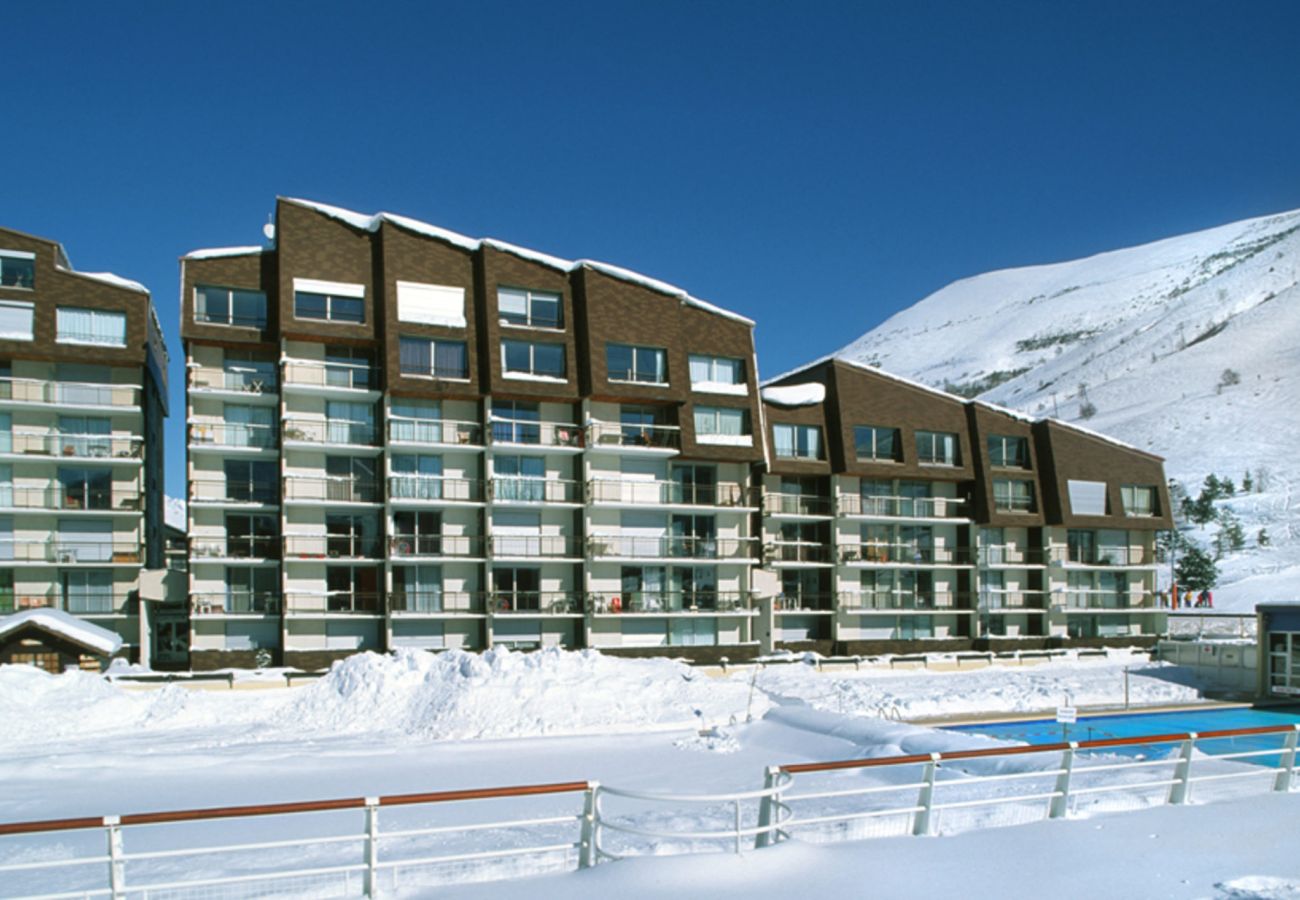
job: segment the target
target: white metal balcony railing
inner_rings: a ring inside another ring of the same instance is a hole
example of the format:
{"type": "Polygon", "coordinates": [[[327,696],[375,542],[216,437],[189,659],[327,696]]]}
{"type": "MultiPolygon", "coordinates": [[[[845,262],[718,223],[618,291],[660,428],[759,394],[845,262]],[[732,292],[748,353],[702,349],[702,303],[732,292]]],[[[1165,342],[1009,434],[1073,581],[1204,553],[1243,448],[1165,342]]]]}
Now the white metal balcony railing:
{"type": "Polygon", "coordinates": [[[513,591],[492,591],[486,597],[487,604],[495,615],[574,615],[582,613],[584,606],[582,595],[576,592],[564,591],[536,591],[517,590],[513,591]]]}
{"type": "Polygon", "coordinates": [[[685,536],[649,536],[600,534],[591,536],[588,543],[589,554],[595,558],[647,558],[734,560],[748,560],[754,558],[758,542],[751,538],[728,538],[685,536]]]}
{"type": "Polygon", "coordinates": [[[379,378],[377,370],[371,364],[308,360],[287,358],[282,361],[284,390],[289,391],[296,387],[304,387],[316,389],[337,389],[347,391],[378,391],[379,378]]]}
{"type": "Polygon", "coordinates": [[[79,459],[98,459],[103,460],[122,459],[137,460],[142,457],[144,441],[142,437],[104,434],[77,434],[16,429],[10,433],[0,432],[0,453],[79,459]]]}
{"type": "Polygon", "coordinates": [[[436,588],[418,588],[414,589],[397,589],[387,594],[387,605],[390,612],[395,613],[422,614],[452,614],[481,615],[485,613],[485,596],[482,592],[452,591],[436,588]]]}
{"type": "Polygon", "coordinates": [[[42,379],[0,376],[0,401],[82,407],[88,406],[120,409],[139,408],[141,404],[142,389],[139,385],[65,382],[42,379]]]}
{"type": "Polygon", "coordinates": [[[491,417],[488,433],[493,444],[580,449],[584,444],[582,428],[576,424],[506,419],[491,417]]]}
{"type": "Polygon", "coordinates": [[[208,559],[217,559],[278,560],[281,556],[281,542],[279,537],[271,535],[246,535],[234,534],[223,537],[192,537],[190,543],[190,557],[197,560],[208,559]]]}
{"type": "Polygon", "coordinates": [[[494,503],[546,503],[579,504],[583,502],[582,483],[573,480],[516,476],[494,476],[489,483],[490,497],[494,503]]]}
{"type": "Polygon", "coordinates": [[[93,487],[83,485],[71,486],[58,483],[32,486],[0,483],[0,508],[36,510],[65,511],[138,512],[142,509],[142,498],[138,488],[134,486],[93,487]]]}
{"type": "Polygon", "coordinates": [[[824,543],[813,541],[778,540],[769,542],[764,547],[764,555],[770,561],[780,563],[824,564],[829,565],[834,561],[830,546],[824,543]]]}
{"type": "Polygon", "coordinates": [[[834,594],[826,592],[803,592],[799,593],[781,593],[774,599],[774,609],[781,612],[823,612],[835,609],[836,598],[834,594]]]}
{"type": "Polygon", "coordinates": [[[766,514],[777,516],[785,515],[793,516],[831,517],[833,513],[832,503],[829,497],[813,495],[766,491],[763,495],[763,509],[766,514]]]}
{"type": "Polygon", "coordinates": [[[378,446],[379,433],[373,424],[365,422],[345,421],[289,416],[284,418],[283,437],[285,442],[298,442],[329,445],[378,446]]]}
{"type": "Polygon", "coordinates": [[[467,479],[442,476],[404,474],[406,475],[390,475],[388,479],[389,497],[392,502],[399,503],[404,501],[479,502],[483,501],[483,482],[477,479],[467,479]]]}
{"type": "Polygon", "coordinates": [[[629,591],[592,593],[588,597],[588,607],[593,614],[602,615],[675,613],[746,612],[751,608],[751,595],[747,593],[710,590],[690,591],[629,591]]]}
{"type": "Polygon", "coordinates": [[[965,610],[970,608],[971,594],[963,592],[931,591],[880,591],[876,592],[844,592],[839,595],[840,607],[846,610],[863,611],[922,611],[965,610]]]}
{"type": "Polygon", "coordinates": [[[345,476],[327,476],[321,477],[290,475],[283,480],[285,502],[332,503],[354,503],[377,504],[383,502],[378,480],[356,478],[345,476]]]}
{"type": "Polygon", "coordinates": [[[840,561],[847,564],[936,565],[970,565],[972,557],[971,548],[965,547],[933,546],[908,542],[895,543],[865,541],[840,544],[838,550],[840,561]]]}
{"type": "Polygon", "coordinates": [[[70,564],[97,563],[117,563],[140,564],[142,557],[140,541],[95,541],[52,539],[27,540],[3,537],[0,541],[0,566],[7,562],[16,563],[47,563],[70,564]]]}
{"type": "Polygon", "coordinates": [[[280,610],[280,592],[263,592],[231,590],[222,592],[199,592],[190,595],[192,613],[199,616],[218,615],[267,615],[278,614],[280,610]]]}
{"type": "Polygon", "coordinates": [[[31,609],[45,608],[56,609],[76,615],[108,615],[125,614],[128,610],[128,603],[135,596],[133,591],[110,588],[93,588],[81,589],[71,588],[62,593],[49,588],[44,594],[16,594],[11,590],[0,590],[0,615],[31,609]]]}
{"type": "Polygon", "coordinates": [[[668,425],[626,424],[598,421],[590,421],[586,428],[588,446],[594,448],[637,448],[651,450],[681,450],[680,427],[668,425]]]}
{"type": "Polygon", "coordinates": [[[1096,589],[1064,589],[1051,592],[1053,605],[1066,611],[1116,611],[1154,609],[1159,608],[1157,595],[1143,591],[1127,591],[1096,589]]]}
{"type": "Polygon", "coordinates": [[[1046,551],[1039,547],[1021,547],[1011,544],[1001,545],[984,545],[979,548],[979,560],[982,566],[1039,566],[1045,564],[1047,557],[1046,551]]]}
{"type": "Polygon", "coordinates": [[[541,534],[516,534],[506,535],[498,534],[490,537],[488,541],[489,553],[495,558],[552,559],[576,559],[583,557],[583,542],[581,538],[563,535],[541,534]]]}
{"type": "Polygon", "coordinates": [[[393,418],[388,421],[388,436],[391,443],[407,443],[425,445],[440,444],[462,446],[477,447],[482,445],[482,428],[479,423],[441,419],[417,419],[393,418]]]}
{"type": "Polygon", "coordinates": [[[677,481],[612,479],[594,479],[588,482],[588,497],[592,502],[616,505],[676,505],[732,508],[750,506],[756,492],[736,482],[720,482],[712,484],[686,483],[677,481]]]}
{"type": "Polygon", "coordinates": [[[457,535],[398,533],[389,537],[388,545],[390,557],[400,559],[419,558],[480,559],[486,555],[486,541],[482,535],[457,535]]]}
{"type": "Polygon", "coordinates": [[[1142,547],[1118,546],[1092,547],[1071,547],[1056,545],[1051,548],[1050,558],[1053,563],[1066,565],[1132,567],[1153,565],[1157,562],[1153,551],[1142,547]]]}
{"type": "Polygon", "coordinates": [[[895,496],[851,494],[845,493],[837,496],[837,508],[840,515],[869,517],[939,519],[963,517],[962,507],[966,504],[964,500],[959,498],[931,497],[924,498],[895,496]]]}
{"type": "Polygon", "coordinates": [[[989,611],[1008,610],[1031,610],[1042,611],[1048,607],[1048,594],[1042,591],[982,588],[980,592],[980,607],[989,611]]]}
{"type": "Polygon", "coordinates": [[[278,389],[278,378],[276,372],[272,369],[255,372],[237,372],[207,367],[197,366],[191,369],[191,388],[199,390],[229,392],[254,395],[275,394],[278,389]]]}
{"type": "Polygon", "coordinates": [[[1000,513],[1028,514],[1036,511],[1036,504],[1033,497],[1013,496],[994,496],[994,511],[1000,513]]]}
{"type": "Polygon", "coordinates": [[[260,505],[275,505],[279,503],[280,484],[262,481],[231,479],[214,476],[192,478],[190,482],[190,500],[195,503],[226,503],[260,505]]]}
{"type": "Polygon", "coordinates": [[[377,615],[383,612],[382,595],[374,592],[360,592],[343,591],[339,592],[289,592],[284,595],[284,610],[286,615],[356,614],[367,615],[377,615]]]}
{"type": "Polygon", "coordinates": [[[383,540],[380,536],[346,533],[328,534],[287,534],[283,536],[285,558],[302,560],[359,559],[377,560],[383,558],[383,540]]]}
{"type": "Polygon", "coordinates": [[[278,428],[273,424],[251,424],[212,422],[190,422],[189,427],[189,443],[193,446],[208,446],[218,448],[249,449],[272,449],[278,446],[278,428]]]}

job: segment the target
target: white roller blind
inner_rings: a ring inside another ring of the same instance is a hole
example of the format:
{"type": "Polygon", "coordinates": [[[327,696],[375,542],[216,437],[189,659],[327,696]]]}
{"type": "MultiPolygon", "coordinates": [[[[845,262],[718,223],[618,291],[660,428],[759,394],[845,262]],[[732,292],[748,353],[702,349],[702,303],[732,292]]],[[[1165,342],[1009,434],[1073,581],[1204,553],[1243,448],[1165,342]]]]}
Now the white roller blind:
{"type": "Polygon", "coordinates": [[[33,336],[33,305],[29,303],[9,302],[0,302],[0,338],[11,340],[31,340],[33,336]]]}
{"type": "Polygon", "coordinates": [[[396,281],[398,314],[399,321],[453,327],[466,327],[464,288],[458,287],[401,281],[396,281]]]}
{"type": "Polygon", "coordinates": [[[1100,482],[1073,480],[1068,480],[1068,490],[1071,512],[1075,515],[1102,516],[1106,515],[1106,483],[1100,482]]]}
{"type": "Polygon", "coordinates": [[[365,295],[365,285],[361,284],[336,282],[316,279],[294,278],[293,282],[295,292],[341,297],[364,299],[365,295]]]}

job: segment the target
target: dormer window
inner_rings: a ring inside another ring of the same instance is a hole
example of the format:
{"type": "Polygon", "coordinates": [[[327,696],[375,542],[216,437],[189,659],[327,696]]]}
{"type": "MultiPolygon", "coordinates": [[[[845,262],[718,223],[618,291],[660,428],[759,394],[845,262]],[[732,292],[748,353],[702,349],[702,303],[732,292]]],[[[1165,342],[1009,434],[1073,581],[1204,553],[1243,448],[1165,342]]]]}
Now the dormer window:
{"type": "Polygon", "coordinates": [[[267,323],[265,293],[234,288],[207,286],[198,286],[195,290],[194,319],[200,323],[263,329],[267,323]]]}
{"type": "Polygon", "coordinates": [[[619,344],[607,343],[607,377],[612,382],[626,382],[661,385],[667,384],[668,380],[666,360],[666,353],[665,349],[619,344]]]}
{"type": "Polygon", "coordinates": [[[11,250],[0,250],[0,287],[23,289],[34,289],[35,254],[30,252],[11,250]]]}
{"type": "Polygon", "coordinates": [[[1028,442],[1027,438],[1023,437],[999,435],[990,435],[987,439],[987,446],[990,463],[992,467],[1029,469],[1030,465],[1028,442]]]}
{"type": "Polygon", "coordinates": [[[498,289],[498,308],[500,324],[555,329],[562,328],[562,307],[561,296],[556,293],[504,287],[498,289]]]}

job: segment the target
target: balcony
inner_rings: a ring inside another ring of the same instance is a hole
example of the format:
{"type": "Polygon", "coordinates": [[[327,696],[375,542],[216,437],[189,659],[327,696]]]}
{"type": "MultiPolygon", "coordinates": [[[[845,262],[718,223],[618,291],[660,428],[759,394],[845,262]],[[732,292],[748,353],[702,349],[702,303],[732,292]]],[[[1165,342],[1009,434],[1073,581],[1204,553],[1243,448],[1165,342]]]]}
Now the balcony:
{"type": "Polygon", "coordinates": [[[1068,547],[1056,545],[1052,547],[1050,557],[1052,562],[1058,565],[1088,567],[1133,567],[1154,566],[1156,562],[1154,551],[1139,547],[1068,547]]]}
{"type": "Polygon", "coordinates": [[[862,593],[846,592],[839,595],[841,610],[853,612],[957,612],[970,613],[970,595],[965,593],[943,592],[886,592],[862,593]]]}
{"type": "Polygon", "coordinates": [[[423,446],[431,446],[477,448],[482,446],[482,428],[478,423],[440,419],[411,419],[399,418],[388,421],[388,439],[391,444],[413,444],[423,446]]]}
{"type": "Polygon", "coordinates": [[[280,613],[280,597],[278,592],[263,592],[232,591],[190,594],[192,614],[198,616],[231,615],[248,615],[255,616],[274,615],[280,613]]]}
{"type": "Polygon", "coordinates": [[[681,443],[679,426],[660,425],[624,424],[592,420],[586,427],[587,446],[594,450],[628,454],[673,455],[679,452],[681,443]]]}
{"type": "Polygon", "coordinates": [[[55,539],[26,540],[6,538],[0,540],[0,564],[54,564],[59,565],[82,564],[114,564],[139,566],[142,560],[141,547],[139,541],[86,541],[55,539]]]}
{"type": "Polygon", "coordinates": [[[398,533],[389,537],[389,554],[392,559],[468,559],[479,560],[485,557],[486,540],[480,535],[402,534],[398,533]]]}
{"type": "Polygon", "coordinates": [[[379,593],[365,592],[290,592],[285,595],[285,611],[287,615],[329,615],[333,614],[354,615],[379,615],[382,611],[382,597],[379,593]]]}
{"type": "Polygon", "coordinates": [[[764,547],[765,558],[774,564],[821,565],[829,565],[834,561],[830,546],[821,542],[779,540],[769,542],[764,547]]]}
{"type": "Polygon", "coordinates": [[[1080,612],[1129,611],[1156,611],[1160,609],[1155,594],[1140,592],[1116,591],[1099,589],[1066,589],[1052,592],[1052,605],[1068,613],[1080,612]]]}
{"type": "Polygon", "coordinates": [[[1033,567],[1042,566],[1046,563],[1047,555],[1043,548],[1031,547],[1027,548],[1009,544],[1002,545],[986,545],[979,548],[979,565],[990,567],[1033,567]]]}
{"type": "Polygon", "coordinates": [[[619,479],[595,479],[588,482],[588,498],[595,504],[618,507],[661,506],[682,506],[750,509],[756,498],[756,490],[734,482],[722,482],[714,484],[696,484],[666,481],[619,479]]]}
{"type": "Polygon", "coordinates": [[[289,416],[284,419],[283,438],[286,446],[292,444],[371,448],[379,446],[379,431],[370,423],[289,416]]]}
{"type": "Polygon", "coordinates": [[[818,593],[786,594],[777,595],[774,601],[774,609],[779,612],[829,612],[835,609],[835,595],[830,593],[818,593]]]}
{"type": "Polygon", "coordinates": [[[456,592],[437,589],[430,590],[396,590],[388,594],[388,609],[393,614],[432,615],[447,614],[454,615],[483,615],[485,606],[484,595],[480,592],[456,592]]]}
{"type": "Polygon", "coordinates": [[[390,501],[395,506],[445,505],[463,503],[481,503],[483,499],[483,484],[481,480],[428,475],[408,475],[391,475],[388,480],[390,501]]]}
{"type": "Polygon", "coordinates": [[[318,395],[359,396],[379,396],[379,380],[377,371],[371,365],[296,359],[283,359],[283,393],[301,393],[318,395]]]}
{"type": "Polygon", "coordinates": [[[190,559],[194,561],[213,561],[230,559],[239,560],[279,560],[281,556],[281,547],[279,537],[263,535],[230,535],[225,537],[192,538],[190,544],[190,559]]]}
{"type": "Polygon", "coordinates": [[[0,507],[18,510],[46,512],[89,512],[139,514],[141,510],[142,499],[139,490],[133,486],[127,486],[108,488],[54,483],[35,486],[14,486],[10,484],[0,484],[0,507]]]}
{"type": "Polygon", "coordinates": [[[378,482],[370,479],[360,479],[347,476],[326,476],[320,477],[289,475],[284,480],[284,499],[286,504],[293,503],[315,505],[344,504],[357,504],[380,505],[382,501],[378,482]]]}
{"type": "Polygon", "coordinates": [[[143,438],[132,436],[117,436],[105,434],[73,434],[44,431],[14,430],[10,440],[5,442],[6,435],[0,434],[0,453],[26,457],[53,457],[76,460],[89,459],[100,461],[139,463],[143,453],[143,438]]]}
{"type": "Polygon", "coordinates": [[[191,422],[188,427],[188,443],[193,451],[215,450],[220,451],[246,451],[259,452],[273,450],[278,446],[277,426],[270,424],[247,424],[212,422],[191,422]]]}
{"type": "Polygon", "coordinates": [[[60,609],[71,614],[88,616],[125,614],[126,605],[135,595],[133,591],[109,588],[69,589],[61,596],[52,588],[41,594],[28,594],[14,595],[12,590],[0,590],[0,615],[22,610],[43,608],[60,609]]]}
{"type": "Polygon", "coordinates": [[[521,505],[544,504],[579,505],[584,501],[581,482],[559,479],[513,476],[496,476],[489,482],[490,500],[499,505],[521,505]]]}
{"type": "Polygon", "coordinates": [[[514,448],[542,448],[573,452],[580,451],[584,445],[583,431],[577,424],[500,419],[492,417],[488,434],[493,445],[502,445],[514,448]]]}
{"type": "Polygon", "coordinates": [[[138,385],[122,384],[107,384],[51,381],[47,379],[17,378],[0,376],[0,406],[46,406],[70,409],[117,410],[140,410],[142,389],[138,385]]]}
{"type": "Polygon", "coordinates": [[[493,535],[488,542],[489,552],[493,558],[498,560],[511,559],[526,560],[547,559],[557,559],[580,560],[583,555],[583,543],[581,538],[564,535],[540,534],[520,535],[493,535]]]}
{"type": "Polygon", "coordinates": [[[725,538],[682,536],[594,535],[588,540],[588,553],[595,559],[683,559],[751,561],[755,555],[756,540],[749,538],[725,538]]]}
{"type": "Polygon", "coordinates": [[[962,511],[965,501],[958,498],[933,497],[925,498],[852,494],[838,494],[836,505],[839,516],[850,518],[879,519],[917,519],[930,520],[961,519],[965,518],[962,511]]]}
{"type": "Polygon", "coordinates": [[[491,611],[497,616],[526,615],[545,615],[578,616],[582,614],[584,606],[581,595],[574,592],[506,591],[496,591],[487,596],[491,611]]]}
{"type": "Polygon", "coordinates": [[[967,566],[971,564],[972,555],[970,547],[937,547],[911,543],[862,542],[843,544],[838,548],[841,562],[848,565],[933,566],[967,566]]]}
{"type": "Polygon", "coordinates": [[[830,518],[833,513],[832,503],[829,497],[821,496],[764,491],[763,498],[763,510],[766,515],[779,518],[830,518]]]}
{"type": "Polygon", "coordinates": [[[300,534],[283,536],[285,559],[308,560],[377,560],[383,558],[383,541],[378,535],[343,534],[300,534]]]}
{"type": "Polygon", "coordinates": [[[1040,591],[1026,591],[984,588],[980,593],[980,607],[994,613],[1003,611],[1044,612],[1047,606],[1047,593],[1040,591]]]}
{"type": "Polygon", "coordinates": [[[701,590],[692,592],[671,592],[637,591],[613,593],[595,593],[588,596],[588,609],[596,615],[726,613],[745,615],[750,614],[751,598],[748,593],[708,591],[701,590]]]}
{"type": "Polygon", "coordinates": [[[191,479],[189,487],[190,502],[199,506],[273,506],[279,503],[279,484],[246,480],[232,480],[216,476],[191,479]]]}
{"type": "Polygon", "coordinates": [[[231,372],[209,367],[196,366],[190,369],[190,390],[197,393],[231,396],[243,402],[258,402],[260,398],[265,398],[269,403],[277,398],[278,380],[274,370],[266,370],[258,372],[231,372]]]}

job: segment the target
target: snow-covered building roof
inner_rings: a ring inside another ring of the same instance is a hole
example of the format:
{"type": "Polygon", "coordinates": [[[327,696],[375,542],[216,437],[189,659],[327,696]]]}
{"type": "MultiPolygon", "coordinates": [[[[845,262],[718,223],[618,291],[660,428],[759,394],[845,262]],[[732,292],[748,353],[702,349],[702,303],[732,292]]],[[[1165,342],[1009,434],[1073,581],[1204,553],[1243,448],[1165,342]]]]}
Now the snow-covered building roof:
{"type": "Polygon", "coordinates": [[[195,259],[193,260],[231,257],[260,254],[264,248],[257,246],[237,246],[235,247],[225,247],[198,249],[185,254],[181,259],[195,259]]]}
{"type": "Polygon", "coordinates": [[[95,653],[110,656],[122,648],[122,638],[115,633],[92,623],[87,622],[63,611],[49,608],[38,608],[23,611],[0,618],[0,640],[28,626],[34,626],[85,648],[95,653]]]}
{"type": "MultiPolygon", "coordinates": [[[[282,201],[315,211],[363,231],[377,231],[385,222],[423,236],[434,238],[468,251],[475,251],[485,246],[568,273],[585,268],[677,298],[686,305],[752,326],[753,320],[695,297],[679,287],[619,266],[588,259],[569,260],[490,238],[474,238],[405,216],[387,212],[381,212],[370,215],[323,203],[297,198],[282,197],[282,201]]],[[[222,247],[188,254],[186,258],[205,258],[194,254],[241,255],[233,253],[221,253],[222,247]]],[[[223,248],[228,250],[239,249],[252,252],[251,248],[223,248]]]]}
{"type": "Polygon", "coordinates": [[[760,393],[763,400],[774,405],[788,407],[795,407],[819,404],[824,402],[826,394],[825,386],[819,382],[811,382],[802,384],[765,387],[761,388],[760,393]]]}

